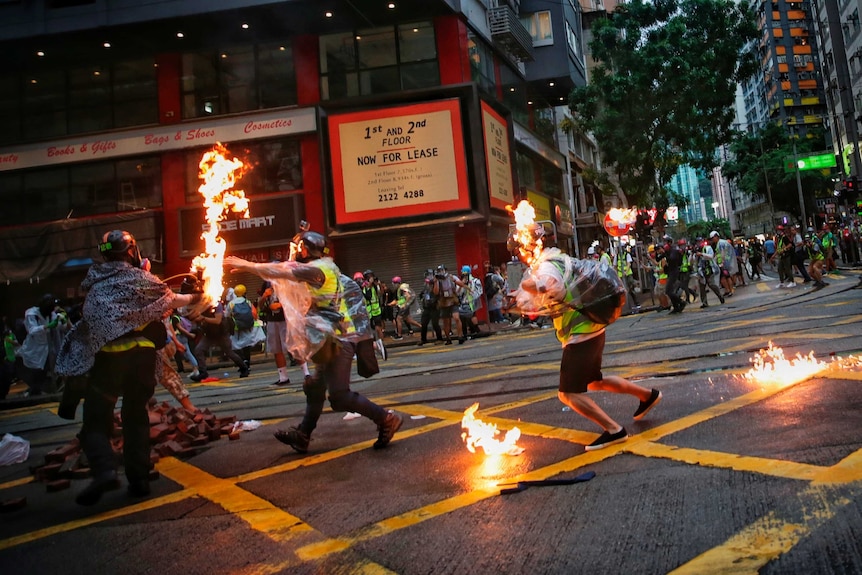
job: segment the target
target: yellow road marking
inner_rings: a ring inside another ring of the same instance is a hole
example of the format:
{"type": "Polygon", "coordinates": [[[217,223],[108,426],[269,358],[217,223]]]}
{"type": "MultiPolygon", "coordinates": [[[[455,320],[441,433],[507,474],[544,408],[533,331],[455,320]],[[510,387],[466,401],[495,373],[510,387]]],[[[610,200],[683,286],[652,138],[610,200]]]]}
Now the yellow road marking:
{"type": "Polygon", "coordinates": [[[35,481],[34,477],[30,476],[0,484],[0,490],[7,489],[31,483],[35,481]]]}
{"type": "Polygon", "coordinates": [[[183,490],[174,493],[125,507],[78,520],[52,526],[6,539],[0,541],[0,550],[2,550],[38,540],[43,538],[89,526],[95,524],[147,510],[156,508],[186,499],[195,494],[189,490],[183,490]]]}

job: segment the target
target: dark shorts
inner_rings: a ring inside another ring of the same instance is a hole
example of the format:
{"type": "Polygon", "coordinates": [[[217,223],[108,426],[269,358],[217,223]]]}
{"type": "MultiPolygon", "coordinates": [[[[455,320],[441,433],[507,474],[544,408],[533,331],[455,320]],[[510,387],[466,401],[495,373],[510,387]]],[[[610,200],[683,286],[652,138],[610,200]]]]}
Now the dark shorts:
{"type": "Polygon", "coordinates": [[[582,342],[567,345],[564,349],[561,362],[559,391],[566,393],[587,393],[589,383],[603,380],[603,375],[601,370],[603,350],[605,341],[605,332],[582,342]]]}
{"type": "Polygon", "coordinates": [[[447,319],[453,317],[453,312],[457,311],[457,307],[453,305],[451,306],[439,307],[440,317],[442,319],[447,319]]]}

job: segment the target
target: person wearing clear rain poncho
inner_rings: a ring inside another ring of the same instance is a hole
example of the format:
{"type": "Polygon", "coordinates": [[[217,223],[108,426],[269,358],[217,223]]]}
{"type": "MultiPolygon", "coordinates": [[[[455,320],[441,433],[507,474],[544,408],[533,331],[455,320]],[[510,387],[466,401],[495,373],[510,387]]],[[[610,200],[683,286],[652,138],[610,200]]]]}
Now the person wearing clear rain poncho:
{"type": "Polygon", "coordinates": [[[290,260],[282,263],[253,263],[234,256],[225,257],[224,264],[229,269],[254,273],[271,282],[285,313],[288,351],[300,361],[313,361],[316,373],[302,386],[306,397],[306,409],[302,422],[297,426],[275,432],[275,438],[301,453],[307,453],[311,435],[322,413],[327,394],[333,411],[358,413],[372,420],[378,427],[378,438],[374,445],[375,449],[385,448],[404,421],[400,415],[390,412],[350,389],[351,366],[358,342],[370,336],[366,329],[357,329],[357,317],[367,321],[362,300],[351,309],[344,288],[351,279],[343,275],[328,254],[325,236],[305,229],[292,239],[290,260]]]}
{"type": "Polygon", "coordinates": [[[614,270],[605,263],[594,260],[579,260],[566,255],[556,248],[542,248],[543,227],[534,224],[526,245],[518,243],[510,237],[509,248],[529,267],[516,294],[516,302],[521,312],[530,315],[545,315],[553,317],[557,338],[563,345],[558,396],[561,402],[601,427],[604,431],[594,442],[584,447],[588,452],[627,440],[627,431],[606,413],[587,395],[587,391],[603,391],[633,395],[640,403],[633,416],[636,421],[642,419],[662,398],[661,391],[646,389],[618,376],[604,375],[601,370],[606,326],[618,317],[625,297],[625,289],[614,270]]]}

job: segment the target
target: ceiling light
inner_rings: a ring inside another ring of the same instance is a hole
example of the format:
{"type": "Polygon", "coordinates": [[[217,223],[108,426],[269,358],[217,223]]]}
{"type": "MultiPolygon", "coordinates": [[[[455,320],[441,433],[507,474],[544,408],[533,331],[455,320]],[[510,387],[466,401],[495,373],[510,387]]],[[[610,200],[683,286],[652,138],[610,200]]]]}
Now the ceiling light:
{"type": "Polygon", "coordinates": [[[242,29],[249,29],[249,25],[246,23],[244,23],[241,25],[242,29]]]}
{"type": "Polygon", "coordinates": [[[413,28],[412,32],[413,31],[415,33],[419,31],[418,28],[413,28]]]}
{"type": "Polygon", "coordinates": [[[285,47],[283,46],[279,46],[279,51],[285,51],[285,47]]]}
{"type": "Polygon", "coordinates": [[[222,59],[223,59],[227,58],[227,54],[225,53],[223,53],[220,55],[222,59]]]}
{"type": "Polygon", "coordinates": [[[559,99],[560,101],[564,101],[564,97],[560,97],[559,99]]]}
{"type": "Polygon", "coordinates": [[[37,80],[35,79],[31,79],[30,82],[32,84],[37,84],[37,80]]]}
{"type": "Polygon", "coordinates": [[[45,56],[45,52],[40,50],[36,52],[36,55],[40,57],[44,57],[45,56]]]}
{"type": "Polygon", "coordinates": [[[111,48],[111,46],[110,42],[104,42],[103,45],[104,48],[111,48]]]}
{"type": "Polygon", "coordinates": [[[331,18],[333,17],[333,13],[330,11],[326,11],[325,13],[325,17],[327,18],[331,18]]]}
{"type": "Polygon", "coordinates": [[[360,35],[356,35],[355,38],[357,40],[361,40],[361,36],[360,35]]]}
{"type": "Polygon", "coordinates": [[[182,32],[177,32],[176,37],[179,38],[184,38],[184,33],[182,32]]]}
{"type": "Polygon", "coordinates": [[[99,76],[101,75],[100,71],[97,70],[93,72],[94,76],[99,76]]]}
{"type": "Polygon", "coordinates": [[[396,4],[391,2],[386,6],[390,9],[394,9],[396,6],[394,5],[396,4]]]}
{"type": "Polygon", "coordinates": [[[555,82],[554,81],[550,81],[549,84],[550,88],[551,87],[555,86],[555,82]]]}
{"type": "Polygon", "coordinates": [[[516,88],[514,87],[510,87],[510,92],[515,92],[516,90],[516,88]]]}
{"type": "Polygon", "coordinates": [[[528,103],[527,101],[528,105],[533,105],[533,101],[528,101],[528,103]]]}

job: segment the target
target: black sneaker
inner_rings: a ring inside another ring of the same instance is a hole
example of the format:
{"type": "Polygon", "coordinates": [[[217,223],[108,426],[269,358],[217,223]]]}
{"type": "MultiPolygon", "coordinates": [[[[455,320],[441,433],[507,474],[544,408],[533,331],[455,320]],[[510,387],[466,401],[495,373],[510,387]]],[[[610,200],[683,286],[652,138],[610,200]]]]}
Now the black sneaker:
{"type": "Polygon", "coordinates": [[[249,377],[249,369],[242,369],[239,374],[239,378],[245,378],[249,377]]]}
{"type": "Polygon", "coordinates": [[[139,498],[149,496],[151,492],[148,478],[139,479],[129,479],[127,489],[129,496],[139,498]]]}
{"type": "Polygon", "coordinates": [[[310,439],[308,435],[303,432],[297,427],[292,427],[287,430],[278,430],[274,433],[274,437],[281,442],[291,447],[299,453],[303,454],[307,453],[310,439]]]}
{"type": "Polygon", "coordinates": [[[288,379],[284,381],[279,380],[273,383],[272,385],[279,386],[285,386],[290,385],[291,381],[288,379]]]}
{"type": "Polygon", "coordinates": [[[208,377],[207,373],[202,372],[195,375],[191,375],[189,379],[192,381],[196,382],[200,382],[208,377]]]}
{"type": "Polygon", "coordinates": [[[592,451],[602,449],[614,444],[624,442],[628,437],[627,431],[623,428],[618,432],[612,434],[605,430],[594,442],[584,447],[586,451],[592,451]]]}
{"type": "Polygon", "coordinates": [[[378,426],[379,435],[377,440],[373,445],[373,449],[384,449],[390,442],[395,433],[399,430],[403,423],[403,418],[399,415],[393,412],[388,412],[383,424],[378,426]]]}
{"type": "Polygon", "coordinates": [[[112,471],[95,477],[87,487],[77,495],[76,500],[77,504],[85,506],[91,506],[97,503],[105,492],[118,489],[120,485],[116,472],[112,471]]]}
{"type": "Polygon", "coordinates": [[[661,401],[662,395],[660,391],[656,389],[652,389],[650,398],[645,402],[640,402],[639,406],[633,416],[633,420],[640,420],[655,406],[661,401]]]}

